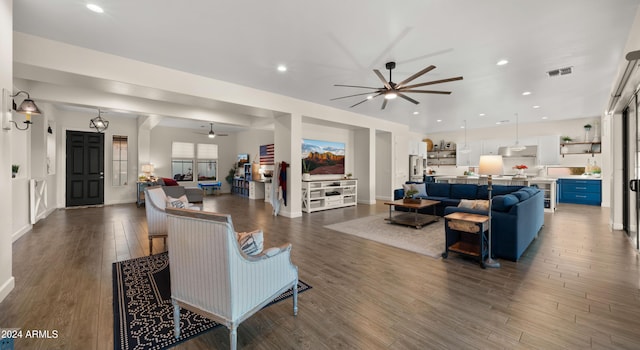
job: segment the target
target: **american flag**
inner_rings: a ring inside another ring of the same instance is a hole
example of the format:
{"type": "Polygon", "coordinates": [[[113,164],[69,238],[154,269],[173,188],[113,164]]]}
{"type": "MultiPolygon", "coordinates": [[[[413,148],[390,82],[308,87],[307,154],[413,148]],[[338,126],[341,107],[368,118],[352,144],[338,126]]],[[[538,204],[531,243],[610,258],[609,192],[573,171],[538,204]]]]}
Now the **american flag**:
{"type": "Polygon", "coordinates": [[[274,165],[274,144],[271,144],[267,145],[261,145],[260,148],[260,165],[274,165]]]}

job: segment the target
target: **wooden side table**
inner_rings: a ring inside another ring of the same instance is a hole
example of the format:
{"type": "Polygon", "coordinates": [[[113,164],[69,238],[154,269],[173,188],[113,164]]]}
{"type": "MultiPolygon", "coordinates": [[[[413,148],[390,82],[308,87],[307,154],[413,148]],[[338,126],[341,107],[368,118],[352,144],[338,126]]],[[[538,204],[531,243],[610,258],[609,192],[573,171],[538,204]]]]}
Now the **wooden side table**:
{"type": "Polygon", "coordinates": [[[445,225],[450,229],[446,234],[445,250],[442,254],[442,258],[447,258],[450,251],[479,259],[481,267],[485,268],[484,262],[488,255],[487,247],[488,241],[486,233],[488,230],[489,216],[461,212],[457,212],[445,216],[445,225]]]}

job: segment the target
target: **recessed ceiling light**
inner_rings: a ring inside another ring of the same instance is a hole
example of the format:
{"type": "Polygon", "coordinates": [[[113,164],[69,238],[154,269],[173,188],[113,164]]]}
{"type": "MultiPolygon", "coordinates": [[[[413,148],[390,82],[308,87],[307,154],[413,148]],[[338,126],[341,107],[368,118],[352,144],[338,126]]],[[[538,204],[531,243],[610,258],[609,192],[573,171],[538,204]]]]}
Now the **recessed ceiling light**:
{"type": "Polygon", "coordinates": [[[285,65],[281,64],[277,66],[277,70],[280,72],[285,72],[287,71],[287,67],[285,65]]]}
{"type": "Polygon", "coordinates": [[[498,125],[501,125],[503,123],[499,121],[495,123],[498,125]]]}
{"type": "Polygon", "coordinates": [[[463,129],[466,127],[463,125],[461,126],[459,127],[463,129]]]}
{"type": "Polygon", "coordinates": [[[372,95],[368,95],[367,98],[369,100],[373,98],[373,96],[372,95]]]}
{"type": "Polygon", "coordinates": [[[479,116],[481,117],[483,117],[487,114],[483,113],[480,113],[479,116]]]}
{"type": "Polygon", "coordinates": [[[102,13],[104,12],[103,8],[95,4],[87,4],[86,7],[90,10],[97,13],[102,13]]]}
{"type": "Polygon", "coordinates": [[[499,66],[505,65],[509,63],[509,61],[505,59],[502,59],[500,60],[495,64],[499,66]]]}
{"type": "Polygon", "coordinates": [[[413,115],[417,115],[420,113],[418,111],[414,111],[413,114],[413,115]]]}
{"type": "Polygon", "coordinates": [[[540,106],[538,105],[534,105],[533,108],[536,109],[540,108],[540,106]]]}
{"type": "Polygon", "coordinates": [[[440,119],[437,120],[438,123],[443,121],[440,119]]]}
{"type": "Polygon", "coordinates": [[[544,120],[547,120],[549,118],[545,116],[541,118],[544,120]]]}
{"type": "Polygon", "coordinates": [[[530,91],[526,91],[522,93],[523,96],[527,96],[532,94],[531,93],[530,91]]]}

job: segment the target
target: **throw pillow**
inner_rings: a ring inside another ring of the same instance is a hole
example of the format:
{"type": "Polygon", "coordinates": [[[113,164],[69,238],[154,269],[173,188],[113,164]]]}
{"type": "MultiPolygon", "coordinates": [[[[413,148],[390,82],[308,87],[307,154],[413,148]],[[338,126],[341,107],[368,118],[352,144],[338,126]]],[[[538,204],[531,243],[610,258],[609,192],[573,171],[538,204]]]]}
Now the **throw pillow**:
{"type": "Polygon", "coordinates": [[[165,186],[179,186],[178,182],[176,180],[168,178],[162,178],[163,182],[165,186]]]}
{"type": "Polygon", "coordinates": [[[167,207],[180,208],[188,208],[191,206],[190,205],[186,196],[187,195],[182,195],[182,196],[178,198],[174,198],[170,196],[167,196],[167,200],[166,205],[167,207]]]}
{"type": "Polygon", "coordinates": [[[250,232],[244,232],[236,233],[237,239],[241,249],[245,254],[250,255],[256,255],[261,253],[263,249],[264,239],[262,230],[257,230],[250,232]]]}
{"type": "Polygon", "coordinates": [[[417,183],[412,185],[414,190],[416,190],[419,192],[414,196],[417,197],[423,197],[423,198],[428,196],[425,183],[417,183]]]}
{"type": "Polygon", "coordinates": [[[475,205],[475,200],[461,199],[458,205],[458,207],[464,208],[473,209],[475,205]]]}
{"type": "Polygon", "coordinates": [[[474,209],[486,211],[490,210],[489,209],[489,201],[487,200],[475,200],[474,205],[474,209]]]}
{"type": "Polygon", "coordinates": [[[519,202],[518,198],[510,194],[505,195],[501,195],[493,197],[492,208],[497,211],[504,212],[508,212],[511,208],[511,207],[519,202]]]}

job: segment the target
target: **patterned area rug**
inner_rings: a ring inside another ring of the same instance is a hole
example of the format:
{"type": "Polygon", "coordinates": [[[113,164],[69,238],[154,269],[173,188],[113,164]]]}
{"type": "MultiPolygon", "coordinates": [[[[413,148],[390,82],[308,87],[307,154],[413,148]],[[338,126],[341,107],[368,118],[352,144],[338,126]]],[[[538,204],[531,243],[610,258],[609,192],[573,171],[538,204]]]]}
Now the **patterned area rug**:
{"type": "Polygon", "coordinates": [[[349,234],[399,248],[407,250],[439,259],[445,248],[445,240],[444,219],[440,217],[439,221],[429,224],[419,229],[390,223],[383,219],[388,218],[388,214],[379,214],[335,224],[324,226],[327,228],[344,233],[349,234]]]}
{"type": "MultiPolygon", "coordinates": [[[[174,339],[173,310],[171,300],[169,266],[168,253],[159,254],[113,263],[113,272],[114,336],[114,349],[166,349],[222,325],[187,310],[181,309],[181,338],[174,339]]],[[[289,290],[278,297],[266,307],[291,297],[293,293],[289,290]]],[[[298,293],[304,292],[312,287],[299,280],[298,293]]]]}

